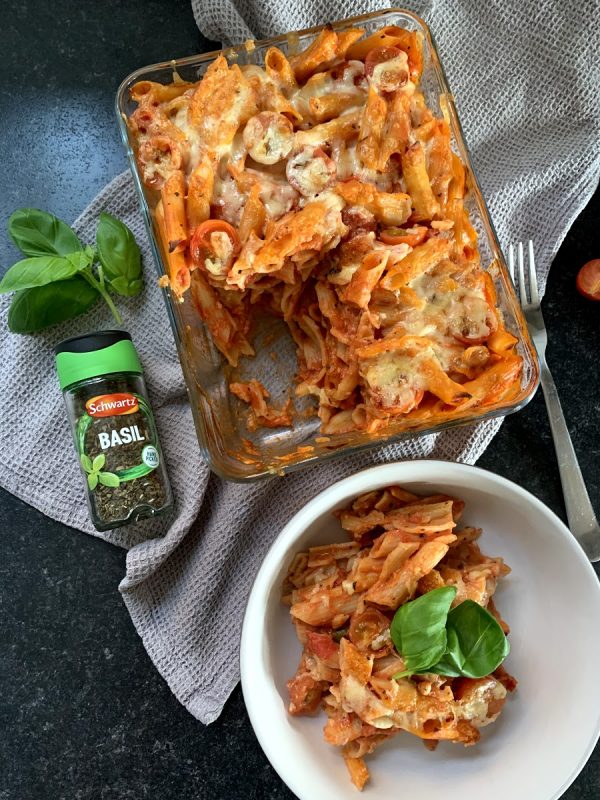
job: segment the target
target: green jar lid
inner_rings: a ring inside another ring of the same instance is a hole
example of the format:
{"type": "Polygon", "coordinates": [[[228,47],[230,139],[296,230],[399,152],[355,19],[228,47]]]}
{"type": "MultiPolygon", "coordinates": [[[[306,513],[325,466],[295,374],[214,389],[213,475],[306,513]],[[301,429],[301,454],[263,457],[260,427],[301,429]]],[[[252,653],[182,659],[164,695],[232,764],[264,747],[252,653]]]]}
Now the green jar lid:
{"type": "Polygon", "coordinates": [[[143,370],[129,333],[118,330],[108,330],[77,336],[64,341],[55,348],[56,364],[61,390],[71,385],[83,380],[113,373],[128,372],[142,374],[143,370]]]}

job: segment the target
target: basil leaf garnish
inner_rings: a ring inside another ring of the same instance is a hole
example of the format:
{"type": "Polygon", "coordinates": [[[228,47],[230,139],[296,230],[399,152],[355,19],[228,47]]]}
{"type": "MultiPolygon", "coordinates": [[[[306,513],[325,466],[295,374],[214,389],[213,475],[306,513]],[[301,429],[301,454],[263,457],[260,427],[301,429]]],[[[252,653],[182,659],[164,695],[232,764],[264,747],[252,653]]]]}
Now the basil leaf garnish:
{"type": "Polygon", "coordinates": [[[446,622],[450,608],[457,591],[455,587],[441,587],[425,594],[415,600],[400,606],[392,620],[390,631],[392,640],[405,663],[405,670],[393,677],[405,677],[419,671],[424,671],[432,664],[436,663],[445,653],[447,641],[446,622]]]}
{"type": "Polygon", "coordinates": [[[406,603],[398,609],[392,621],[390,630],[393,643],[405,662],[405,670],[397,673],[392,677],[399,678],[426,672],[453,677],[481,678],[493,672],[507,656],[510,650],[508,641],[499,623],[486,609],[471,600],[465,600],[450,611],[451,605],[456,595],[456,587],[450,586],[433,590],[412,601],[406,603]]]}
{"type": "Polygon", "coordinates": [[[466,600],[449,612],[447,621],[448,637],[448,647],[442,663],[433,665],[430,671],[439,674],[450,674],[444,668],[457,668],[461,676],[472,678],[481,678],[493,672],[502,662],[510,652],[510,645],[498,621],[484,608],[472,600],[466,600]]]}

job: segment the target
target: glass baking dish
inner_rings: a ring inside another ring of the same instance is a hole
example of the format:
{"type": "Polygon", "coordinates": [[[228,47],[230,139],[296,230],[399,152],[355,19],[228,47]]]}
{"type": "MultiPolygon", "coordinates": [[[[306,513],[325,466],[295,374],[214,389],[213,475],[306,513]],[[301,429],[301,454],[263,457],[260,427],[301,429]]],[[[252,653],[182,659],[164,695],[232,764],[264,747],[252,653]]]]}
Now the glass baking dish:
{"type": "MultiPolygon", "coordinates": [[[[188,390],[199,441],[204,456],[213,470],[226,479],[244,481],[275,474],[281,475],[317,460],[435,432],[454,426],[468,424],[514,412],[524,407],[534,394],[539,380],[538,360],[482,195],[473,170],[453,101],[432,36],[426,24],[409,10],[392,9],[334,22],[334,30],[358,25],[369,33],[386,25],[396,25],[422,33],[424,65],[421,87],[430,108],[438,117],[444,104],[450,118],[453,150],[460,156],[466,168],[468,191],[465,204],[477,233],[482,264],[493,278],[507,330],[519,338],[518,352],[524,358],[520,391],[511,399],[483,409],[468,409],[432,426],[430,422],[399,419],[375,434],[356,432],[325,436],[320,435],[318,418],[311,414],[311,400],[295,400],[297,412],[293,428],[246,430],[245,405],[228,391],[230,381],[259,380],[269,390],[274,407],[285,402],[293,385],[296,368],[295,347],[283,323],[276,319],[266,318],[258,324],[252,339],[257,355],[232,369],[213,344],[187,293],[183,302],[177,302],[167,288],[163,291],[188,390]]],[[[254,49],[245,45],[149,66],[138,70],[124,80],[117,93],[116,108],[120,127],[160,276],[168,274],[151,213],[158,198],[143,186],[134,155],[133,145],[125,119],[137,108],[129,95],[131,86],[142,79],[166,84],[172,82],[174,70],[184,80],[197,81],[222,51],[230,63],[260,64],[267,49],[274,45],[288,53],[307,46],[323,28],[318,27],[256,42],[254,49]]]]}

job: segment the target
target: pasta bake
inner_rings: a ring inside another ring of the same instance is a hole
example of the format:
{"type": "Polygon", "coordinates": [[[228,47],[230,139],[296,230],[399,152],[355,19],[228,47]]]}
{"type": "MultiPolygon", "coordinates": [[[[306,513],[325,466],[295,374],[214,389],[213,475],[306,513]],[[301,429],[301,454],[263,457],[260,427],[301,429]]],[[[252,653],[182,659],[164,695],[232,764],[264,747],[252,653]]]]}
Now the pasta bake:
{"type": "Polygon", "coordinates": [[[370,776],[363,757],[402,731],[418,736],[430,751],[442,740],[469,746],[478,743],[481,729],[498,718],[507,697],[516,687],[516,681],[497,660],[489,674],[447,670],[441,675],[431,666],[407,675],[407,656],[395,647],[394,624],[398,612],[417,598],[428,598],[443,587],[450,587],[454,612],[470,603],[487,610],[502,639],[509,630],[492,600],[499,579],[511,572],[501,558],[484,556],[477,543],[482,529],[457,525],[465,503],[447,495],[418,496],[396,485],[364,494],[336,514],[350,539],[342,543],[319,546],[297,554],[290,565],[283,589],[283,601],[290,606],[291,618],[304,649],[295,676],[288,682],[290,715],[314,714],[321,708],[327,717],[323,735],[326,743],[340,748],[354,785],[361,790],[370,776]]]}
{"type": "MultiPolygon", "coordinates": [[[[464,204],[468,181],[464,165],[452,148],[449,114],[433,115],[420,85],[423,63],[421,34],[391,25],[369,35],[359,28],[337,31],[327,26],[305,50],[287,54],[275,46],[265,50],[264,63],[240,65],[220,54],[197,83],[176,79],[167,85],[145,80],[132,85],[131,96],[138,106],[128,119],[140,175],[154,202],[153,214],[169,273],[167,281],[174,296],[193,303],[217,347],[232,368],[254,355],[252,327],[261,314],[282,318],[295,342],[298,360],[294,396],[313,398],[323,434],[379,431],[393,421],[434,423],[509,402],[519,395],[522,358],[516,351],[517,338],[506,330],[491,277],[482,267],[475,232],[464,204]]],[[[232,377],[231,393],[250,406],[249,426],[292,426],[293,408],[271,408],[268,389],[256,379],[241,381],[232,377]]]]}

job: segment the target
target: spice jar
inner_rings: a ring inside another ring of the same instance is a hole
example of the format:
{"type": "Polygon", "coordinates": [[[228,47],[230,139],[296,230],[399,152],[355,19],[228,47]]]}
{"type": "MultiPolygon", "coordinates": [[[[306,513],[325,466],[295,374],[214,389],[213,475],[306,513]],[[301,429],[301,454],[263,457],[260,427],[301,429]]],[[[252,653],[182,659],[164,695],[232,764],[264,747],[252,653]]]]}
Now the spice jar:
{"type": "Polygon", "coordinates": [[[57,370],[73,434],[82,474],[86,483],[88,503],[93,524],[97,530],[104,531],[164,512],[172,506],[172,496],[138,355],[128,333],[120,330],[109,330],[75,337],[62,342],[55,349],[57,370]]]}

